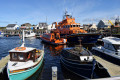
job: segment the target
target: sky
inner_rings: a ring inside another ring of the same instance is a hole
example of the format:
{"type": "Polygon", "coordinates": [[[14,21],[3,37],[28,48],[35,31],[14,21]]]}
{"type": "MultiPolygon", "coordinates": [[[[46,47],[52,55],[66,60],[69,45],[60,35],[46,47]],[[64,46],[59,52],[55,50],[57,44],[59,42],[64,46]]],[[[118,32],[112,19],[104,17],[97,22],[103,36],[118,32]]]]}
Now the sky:
{"type": "Polygon", "coordinates": [[[96,24],[102,19],[114,19],[118,16],[120,16],[120,0],[0,0],[0,26],[7,26],[9,24],[16,24],[20,25],[24,23],[29,23],[37,25],[40,22],[47,22],[48,24],[52,24],[54,22],[60,22],[63,18],[63,16],[66,9],[73,17],[74,17],[76,22],[82,24],[92,23],[96,23],[96,24]]]}

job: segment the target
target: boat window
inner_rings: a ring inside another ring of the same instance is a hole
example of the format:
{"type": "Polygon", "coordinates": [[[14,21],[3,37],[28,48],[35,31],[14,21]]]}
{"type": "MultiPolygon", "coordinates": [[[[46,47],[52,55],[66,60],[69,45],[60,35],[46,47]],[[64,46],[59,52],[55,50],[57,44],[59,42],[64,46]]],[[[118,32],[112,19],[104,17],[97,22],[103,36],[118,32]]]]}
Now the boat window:
{"type": "Polygon", "coordinates": [[[72,25],[71,26],[72,28],[72,25]]]}
{"type": "Polygon", "coordinates": [[[24,59],[23,54],[19,54],[19,60],[23,60],[24,59]]]}
{"type": "Polygon", "coordinates": [[[120,45],[114,45],[114,46],[116,50],[120,50],[120,45]]]}
{"type": "Polygon", "coordinates": [[[115,50],[112,44],[104,43],[104,47],[107,49],[111,50],[115,50]]]}
{"type": "Polygon", "coordinates": [[[17,53],[12,53],[12,59],[16,60],[17,58],[17,53]]]}
{"type": "Polygon", "coordinates": [[[68,25],[68,28],[70,28],[70,25],[68,25]]]}
{"type": "Polygon", "coordinates": [[[75,25],[72,26],[75,27],[75,25]]]}
{"type": "Polygon", "coordinates": [[[65,28],[65,26],[62,27],[65,28]]]}
{"type": "Polygon", "coordinates": [[[75,26],[78,27],[78,25],[75,26]]]}

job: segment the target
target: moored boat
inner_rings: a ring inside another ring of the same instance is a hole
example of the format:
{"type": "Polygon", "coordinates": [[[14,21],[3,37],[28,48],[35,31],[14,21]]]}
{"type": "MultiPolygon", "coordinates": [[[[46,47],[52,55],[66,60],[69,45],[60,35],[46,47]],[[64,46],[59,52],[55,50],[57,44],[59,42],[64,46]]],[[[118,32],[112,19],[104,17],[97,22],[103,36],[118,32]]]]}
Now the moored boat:
{"type": "Polygon", "coordinates": [[[69,42],[73,42],[78,43],[79,42],[79,38],[81,38],[83,44],[84,43],[96,43],[98,38],[99,38],[100,34],[96,33],[89,33],[86,31],[82,29],[80,29],[80,23],[76,23],[75,20],[75,18],[74,18],[69,14],[67,12],[66,10],[64,17],[63,15],[63,20],[57,24],[57,22],[52,23],[55,24],[56,29],[52,30],[54,33],[54,31],[58,31],[60,33],[61,37],[66,37],[68,41],[69,42]]]}
{"type": "Polygon", "coordinates": [[[35,34],[32,30],[26,30],[25,33],[25,38],[34,37],[36,36],[36,32],[35,34]]]}
{"type": "Polygon", "coordinates": [[[59,33],[47,33],[43,34],[43,36],[40,36],[40,38],[41,40],[50,44],[56,45],[60,45],[65,44],[67,43],[67,39],[61,38],[59,33]]]}
{"type": "Polygon", "coordinates": [[[98,53],[94,53],[94,54],[99,56],[105,59],[109,60],[109,61],[114,63],[120,65],[120,38],[114,37],[106,37],[102,38],[102,40],[104,44],[99,46],[93,47],[92,46],[92,50],[94,50],[96,52],[98,53]]]}
{"type": "MultiPolygon", "coordinates": [[[[34,74],[39,68],[43,68],[41,67],[42,65],[44,56],[44,52],[43,50],[39,50],[35,48],[29,47],[25,47],[24,44],[24,35],[23,36],[23,44],[19,47],[17,47],[9,51],[10,56],[10,60],[8,61],[7,70],[8,76],[10,80],[17,80],[15,79],[19,80],[23,80],[28,78],[34,74]]],[[[24,34],[24,32],[22,33],[24,34]]]]}
{"type": "Polygon", "coordinates": [[[61,53],[61,59],[60,59],[62,66],[71,72],[83,78],[84,79],[98,78],[101,77],[110,77],[110,76],[106,69],[99,63],[94,59],[91,52],[80,46],[81,47],[68,48],[64,48],[61,53]],[[103,74],[105,75],[101,75],[101,73],[103,74]]]}
{"type": "Polygon", "coordinates": [[[3,37],[4,35],[4,33],[2,32],[0,32],[0,37],[3,37]]]}

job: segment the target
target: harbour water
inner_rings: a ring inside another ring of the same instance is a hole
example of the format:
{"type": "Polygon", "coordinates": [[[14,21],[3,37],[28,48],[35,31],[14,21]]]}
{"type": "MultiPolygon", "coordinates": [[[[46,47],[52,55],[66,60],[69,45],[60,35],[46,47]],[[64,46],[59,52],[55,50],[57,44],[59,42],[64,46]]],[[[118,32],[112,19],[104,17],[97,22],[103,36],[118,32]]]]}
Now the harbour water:
{"type": "MultiPolygon", "coordinates": [[[[32,76],[26,80],[29,80],[52,80],[52,68],[53,66],[57,66],[58,70],[58,80],[70,79],[75,80],[78,78],[79,79],[81,78],[77,76],[71,73],[71,74],[65,70],[65,69],[61,67],[60,60],[60,53],[63,48],[67,46],[65,45],[64,47],[63,45],[59,46],[55,46],[51,45],[41,42],[41,40],[34,37],[32,38],[26,38],[25,41],[25,46],[30,47],[34,47],[38,49],[44,49],[45,53],[44,61],[42,69],[40,69],[32,76]],[[41,71],[42,70],[42,73],[41,71]]],[[[17,36],[12,36],[10,37],[4,37],[0,38],[0,59],[8,55],[9,54],[8,51],[16,47],[19,47],[21,45],[21,41],[19,37],[17,36]]],[[[73,46],[75,45],[71,45],[69,46],[73,46]]],[[[8,76],[3,76],[6,77],[8,76]]],[[[4,79],[6,79],[5,77],[4,79]]]]}
{"type": "MultiPolygon", "coordinates": [[[[33,47],[39,49],[44,49],[45,54],[44,58],[44,62],[42,66],[42,68],[41,68],[33,75],[26,80],[52,80],[52,67],[55,66],[59,69],[57,71],[58,75],[58,80],[70,79],[71,80],[78,80],[82,79],[82,78],[68,71],[61,66],[60,61],[60,53],[63,48],[69,47],[73,47],[76,45],[74,44],[55,46],[44,43],[39,39],[34,37],[30,38],[25,38],[25,46],[29,47],[33,47]]],[[[21,41],[19,37],[17,36],[13,36],[9,37],[6,37],[0,38],[0,59],[8,55],[9,53],[7,52],[13,48],[18,47],[21,45],[21,41]]],[[[84,44],[83,46],[89,49],[94,45],[88,44],[84,44]]],[[[4,75],[4,79],[7,80],[7,75],[4,75]]],[[[3,73],[7,74],[6,72],[3,73]]]]}

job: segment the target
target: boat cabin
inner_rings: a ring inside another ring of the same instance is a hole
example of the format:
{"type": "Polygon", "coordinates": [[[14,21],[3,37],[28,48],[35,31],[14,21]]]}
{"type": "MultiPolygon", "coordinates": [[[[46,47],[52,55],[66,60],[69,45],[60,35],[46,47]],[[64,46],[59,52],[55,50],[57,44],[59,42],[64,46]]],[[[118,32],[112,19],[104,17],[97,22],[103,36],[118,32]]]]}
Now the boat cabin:
{"type": "MultiPolygon", "coordinates": [[[[82,33],[86,33],[88,32],[82,29],[80,29],[80,23],[76,23],[75,21],[75,17],[74,19],[70,14],[69,15],[66,11],[64,17],[63,15],[63,20],[57,24],[57,22],[55,22],[51,25],[55,24],[56,29],[59,30],[60,34],[75,34],[82,33]]],[[[55,31],[55,30],[54,29],[54,31],[55,31]]]]}
{"type": "Polygon", "coordinates": [[[25,47],[18,47],[16,48],[15,48],[9,51],[10,57],[10,61],[14,61],[25,62],[29,60],[33,60],[34,63],[37,59],[39,57],[37,52],[38,52],[35,48],[25,47]]]}
{"type": "Polygon", "coordinates": [[[47,33],[42,36],[46,39],[49,39],[51,41],[55,39],[58,40],[56,39],[60,39],[60,34],[58,33],[47,33]]]}
{"type": "MultiPolygon", "coordinates": [[[[104,43],[103,47],[106,49],[113,51],[120,52],[120,38],[112,37],[106,37],[102,39],[104,43]]],[[[116,54],[118,54],[117,52],[116,54]]],[[[119,55],[120,55],[120,54],[119,53],[119,55]]]]}
{"type": "Polygon", "coordinates": [[[86,49],[82,47],[80,51],[80,48],[78,47],[74,47],[76,48],[64,48],[61,53],[62,55],[63,56],[67,59],[81,62],[92,62],[93,61],[93,57],[91,52],[86,50],[86,49]]]}

